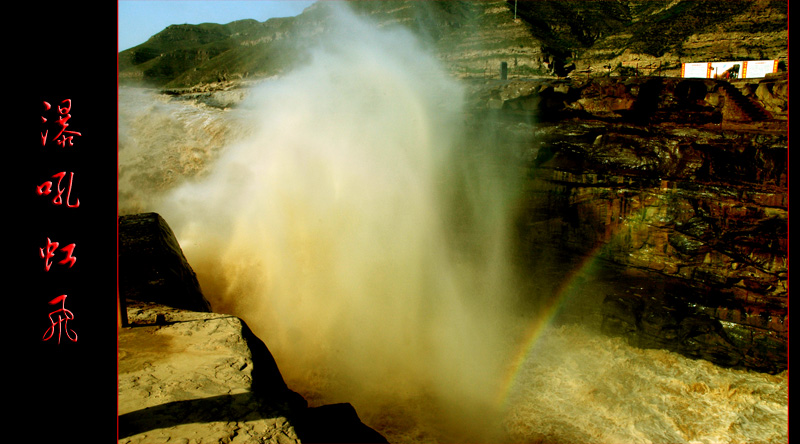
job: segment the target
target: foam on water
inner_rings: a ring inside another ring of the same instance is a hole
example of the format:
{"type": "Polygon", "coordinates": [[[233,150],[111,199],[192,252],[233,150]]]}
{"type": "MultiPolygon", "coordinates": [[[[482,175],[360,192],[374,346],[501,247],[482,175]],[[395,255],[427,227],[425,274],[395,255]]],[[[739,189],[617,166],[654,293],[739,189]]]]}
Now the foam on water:
{"type": "Polygon", "coordinates": [[[788,442],[788,382],[786,374],[772,375],[720,368],[706,361],[689,359],[663,350],[644,350],[631,347],[619,339],[600,336],[581,326],[567,325],[545,330],[528,355],[511,390],[504,419],[512,442],[651,443],[686,442],[716,443],[721,442],[788,442]]]}
{"type": "Polygon", "coordinates": [[[186,102],[171,102],[165,97],[143,88],[122,87],[120,91],[120,105],[118,125],[119,138],[118,149],[119,169],[118,173],[120,214],[125,214],[153,210],[157,197],[186,179],[203,175],[225,145],[243,134],[247,130],[238,125],[237,113],[205,106],[187,106],[186,102]]]}

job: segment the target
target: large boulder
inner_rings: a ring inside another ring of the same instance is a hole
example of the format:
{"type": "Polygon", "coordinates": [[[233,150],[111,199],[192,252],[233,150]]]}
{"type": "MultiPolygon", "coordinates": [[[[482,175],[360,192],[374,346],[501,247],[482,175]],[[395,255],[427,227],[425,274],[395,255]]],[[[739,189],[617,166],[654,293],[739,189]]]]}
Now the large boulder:
{"type": "Polygon", "coordinates": [[[241,319],[228,315],[188,311],[151,303],[132,301],[128,308],[129,327],[120,330],[119,345],[119,443],[184,442],[274,443],[325,442],[378,443],[387,441],[379,433],[362,423],[352,405],[345,403],[309,408],[304,398],[288,388],[273,357],[263,341],[256,337],[241,319]]]}
{"type": "Polygon", "coordinates": [[[173,232],[164,219],[158,213],[144,213],[119,216],[119,288],[121,301],[132,300],[153,302],[173,307],[202,312],[211,312],[211,306],[203,295],[195,273],[187,261],[173,232]]]}
{"type": "Polygon", "coordinates": [[[386,442],[382,435],[361,422],[353,407],[346,403],[310,408],[305,399],[287,386],[277,364],[267,346],[239,317],[213,313],[201,292],[195,275],[182,253],[179,245],[166,221],[155,212],[120,217],[120,293],[124,298],[125,323],[119,332],[118,397],[119,443],[186,442],[269,443],[330,442],[386,442]]]}

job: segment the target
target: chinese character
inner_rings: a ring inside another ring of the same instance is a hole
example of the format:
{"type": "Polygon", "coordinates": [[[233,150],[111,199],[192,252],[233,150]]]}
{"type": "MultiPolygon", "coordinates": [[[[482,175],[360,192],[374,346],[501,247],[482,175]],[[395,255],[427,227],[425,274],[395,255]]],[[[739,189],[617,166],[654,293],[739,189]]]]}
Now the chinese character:
{"type": "MultiPolygon", "coordinates": [[[[65,176],[67,172],[61,172],[51,176],[58,179],[57,189],[58,193],[53,200],[54,205],[62,205],[62,200],[61,196],[64,190],[61,187],[61,181],[65,176]]],[[[49,195],[51,191],[52,185],[52,181],[47,181],[37,187],[37,194],[42,195],[49,195]]],[[[79,199],[77,199],[75,204],[70,204],[69,201],[74,173],[70,172],[69,188],[67,194],[67,207],[76,208],[79,206],[79,199]]]]}
{"type": "MultiPolygon", "coordinates": [[[[45,261],[45,271],[49,271],[52,264],[51,259],[55,256],[54,252],[58,249],[59,243],[50,241],[50,238],[47,238],[47,246],[44,248],[40,248],[40,255],[45,261]]],[[[65,252],[65,258],[58,262],[61,265],[69,263],[69,269],[76,263],[77,258],[73,256],[73,252],[76,245],[77,244],[73,243],[61,248],[61,251],[65,252]]]]}
{"type": "MultiPolygon", "coordinates": [[[[65,106],[58,106],[57,108],[60,118],[54,122],[59,125],[60,130],[56,136],[51,140],[56,142],[59,146],[65,147],[66,145],[73,146],[73,136],[81,136],[81,133],[76,131],[69,131],[66,129],[69,125],[68,120],[72,117],[69,113],[71,106],[71,99],[66,99],[60,103],[67,105],[65,106]]],[[[48,130],[41,134],[42,147],[46,144],[48,132],[48,130]]],[[[49,110],[51,106],[48,102],[44,101],[45,112],[49,110]]],[[[43,123],[47,122],[47,120],[43,115],[41,118],[43,123]]]]}
{"type": "Polygon", "coordinates": [[[77,342],[77,334],[72,330],[67,327],[67,321],[75,319],[73,313],[64,307],[67,295],[62,295],[55,298],[49,302],[49,305],[53,305],[61,303],[61,308],[49,314],[51,325],[44,334],[42,340],[47,341],[53,336],[56,326],[58,326],[58,344],[60,344],[62,327],[61,325],[63,322],[67,338],[74,342],[77,342]],[[54,320],[53,315],[57,315],[57,320],[54,320]],[[62,313],[64,317],[62,319],[62,313]]]}
{"type": "MultiPolygon", "coordinates": [[[[41,134],[42,147],[46,144],[47,135],[49,130],[45,130],[45,132],[41,134]]],[[[47,101],[43,102],[43,103],[45,107],[45,111],[49,110],[51,106],[47,101]]],[[[41,118],[43,123],[47,122],[46,118],[42,116],[41,118]]]]}

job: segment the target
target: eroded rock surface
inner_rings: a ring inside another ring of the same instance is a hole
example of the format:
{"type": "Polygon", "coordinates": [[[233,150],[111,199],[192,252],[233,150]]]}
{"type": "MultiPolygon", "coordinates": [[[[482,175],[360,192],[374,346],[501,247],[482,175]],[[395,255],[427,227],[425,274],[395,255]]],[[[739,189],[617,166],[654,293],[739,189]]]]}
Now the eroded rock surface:
{"type": "Polygon", "coordinates": [[[721,364],[777,372],[788,366],[788,145],[785,96],[781,93],[786,79],[774,78],[731,84],[714,80],[669,78],[607,78],[582,81],[509,82],[495,84],[481,95],[485,108],[524,139],[519,145],[530,166],[520,214],[523,234],[531,250],[547,245],[555,249],[606,260],[652,284],[621,288],[603,303],[604,332],[623,335],[639,346],[666,348],[721,364]],[[757,90],[777,92],[759,96],[757,90]]]}
{"type": "Polygon", "coordinates": [[[128,308],[129,327],[121,329],[119,339],[119,388],[120,442],[171,442],[176,439],[184,439],[190,442],[299,442],[297,434],[287,417],[305,406],[304,399],[287,388],[275,363],[267,350],[240,319],[227,315],[186,311],[156,304],[130,301],[128,308]]]}

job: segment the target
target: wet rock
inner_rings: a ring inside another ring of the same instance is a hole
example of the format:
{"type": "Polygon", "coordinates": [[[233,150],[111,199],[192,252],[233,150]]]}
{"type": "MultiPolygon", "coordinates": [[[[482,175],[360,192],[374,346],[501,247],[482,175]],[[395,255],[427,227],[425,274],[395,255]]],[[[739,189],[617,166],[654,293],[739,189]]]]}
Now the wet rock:
{"type": "Polygon", "coordinates": [[[747,311],[745,306],[713,309],[700,303],[727,303],[723,295],[711,296],[678,285],[666,290],[652,288],[627,291],[607,296],[602,303],[603,320],[601,329],[606,334],[625,337],[631,345],[646,348],[657,348],[671,350],[693,358],[704,359],[723,366],[746,368],[772,373],[777,373],[786,370],[788,361],[788,343],[786,337],[762,323],[758,326],[741,323],[741,315],[747,311]],[[736,318],[737,322],[727,320],[723,317],[736,318]]]}

